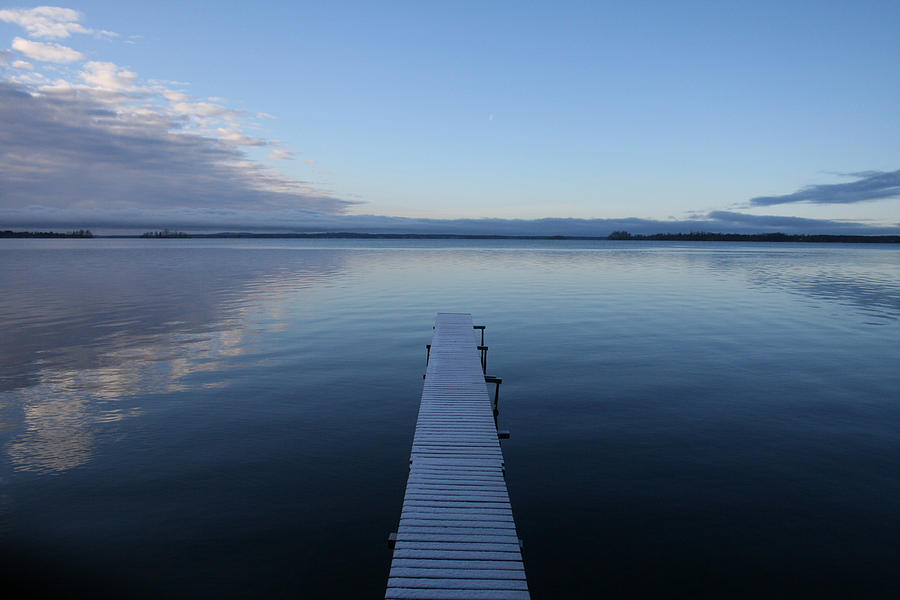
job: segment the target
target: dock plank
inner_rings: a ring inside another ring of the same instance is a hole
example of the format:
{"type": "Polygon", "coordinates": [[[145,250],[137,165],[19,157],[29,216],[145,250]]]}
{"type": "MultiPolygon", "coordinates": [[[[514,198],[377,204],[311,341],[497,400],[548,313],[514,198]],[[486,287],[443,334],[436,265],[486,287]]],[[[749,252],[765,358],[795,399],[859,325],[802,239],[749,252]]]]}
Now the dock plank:
{"type": "Polygon", "coordinates": [[[386,600],[414,599],[421,600],[494,600],[498,599],[509,600],[529,600],[531,595],[526,591],[504,590],[478,590],[460,589],[456,590],[440,589],[398,588],[388,588],[385,596],[386,600]]]}

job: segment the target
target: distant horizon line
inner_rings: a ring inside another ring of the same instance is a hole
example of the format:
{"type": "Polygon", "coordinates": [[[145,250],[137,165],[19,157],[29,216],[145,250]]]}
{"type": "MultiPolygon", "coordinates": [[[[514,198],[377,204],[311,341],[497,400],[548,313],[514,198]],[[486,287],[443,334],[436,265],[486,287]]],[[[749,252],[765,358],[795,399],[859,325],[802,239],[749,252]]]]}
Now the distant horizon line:
{"type": "Polygon", "coordinates": [[[0,230],[0,238],[13,239],[45,239],[49,238],[84,239],[100,238],[109,239],[229,239],[251,238],[272,239],[447,239],[502,240],[649,241],[700,241],[779,242],[842,243],[900,243],[900,235],[822,234],[788,234],[780,232],[750,233],[728,233],[699,231],[687,233],[632,234],[626,231],[615,231],[606,236],[473,234],[428,233],[380,233],[344,231],[340,232],[286,232],[278,233],[244,232],[190,233],[165,229],[137,234],[92,234],[88,228],[65,232],[43,231],[20,231],[0,230]]]}

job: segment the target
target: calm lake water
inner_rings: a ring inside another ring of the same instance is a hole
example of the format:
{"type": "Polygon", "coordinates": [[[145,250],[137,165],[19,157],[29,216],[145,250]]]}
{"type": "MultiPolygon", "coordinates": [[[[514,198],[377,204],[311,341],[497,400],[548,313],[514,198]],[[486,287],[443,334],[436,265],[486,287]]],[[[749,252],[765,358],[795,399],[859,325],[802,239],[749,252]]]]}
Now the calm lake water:
{"type": "Polygon", "coordinates": [[[385,541],[398,522],[432,321],[438,311],[469,312],[487,327],[489,373],[503,377],[500,424],[513,433],[503,444],[508,482],[533,598],[638,597],[646,595],[716,597],[891,597],[900,589],[900,250],[895,246],[693,243],[460,241],[96,240],[0,240],[0,536],[3,581],[43,592],[101,596],[371,598],[383,596],[391,553],[385,541]]]}

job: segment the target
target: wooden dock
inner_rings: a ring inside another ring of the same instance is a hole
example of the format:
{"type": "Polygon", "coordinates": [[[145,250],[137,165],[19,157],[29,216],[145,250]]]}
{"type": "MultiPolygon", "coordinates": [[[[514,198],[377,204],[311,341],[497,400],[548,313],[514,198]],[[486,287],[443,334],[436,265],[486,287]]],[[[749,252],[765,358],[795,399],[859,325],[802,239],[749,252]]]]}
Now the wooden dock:
{"type": "Polygon", "coordinates": [[[450,599],[526,599],[530,597],[504,475],[504,464],[494,417],[494,407],[486,386],[478,340],[470,314],[440,313],[436,319],[410,461],[410,470],[385,598],[450,599]]]}

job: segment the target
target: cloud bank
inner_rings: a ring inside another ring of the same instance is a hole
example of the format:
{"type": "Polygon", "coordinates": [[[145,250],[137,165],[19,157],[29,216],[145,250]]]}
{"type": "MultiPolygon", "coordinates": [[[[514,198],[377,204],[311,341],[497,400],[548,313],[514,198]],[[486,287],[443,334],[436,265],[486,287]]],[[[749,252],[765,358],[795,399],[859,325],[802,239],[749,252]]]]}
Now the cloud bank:
{"type": "Polygon", "coordinates": [[[172,208],[145,208],[141,207],[108,209],[31,206],[20,209],[0,209],[0,223],[8,227],[31,229],[44,227],[59,230],[90,228],[96,233],[109,232],[135,232],[164,228],[198,233],[228,231],[271,232],[342,232],[420,234],[539,236],[573,236],[603,237],[622,229],[636,234],[675,233],[698,231],[738,233],[772,232],[818,234],[900,235],[900,225],[875,227],[862,223],[792,217],[751,215],[737,212],[717,211],[685,220],[548,218],[531,220],[509,219],[432,219],[362,215],[340,215],[311,210],[279,210],[275,217],[265,212],[224,207],[172,208]]]}
{"type": "MultiPolygon", "coordinates": [[[[162,114],[142,106],[126,106],[116,89],[99,91],[62,86],[33,93],[23,86],[0,81],[0,209],[36,206],[46,209],[113,209],[138,208],[144,210],[235,209],[266,213],[278,210],[311,210],[340,214],[349,202],[328,195],[248,160],[242,149],[226,141],[184,130],[184,123],[175,115],[162,114]]],[[[132,80],[127,74],[103,67],[90,69],[91,76],[121,80],[113,86],[123,90],[132,80]]]]}
{"type": "Polygon", "coordinates": [[[838,184],[824,184],[808,186],[794,193],[778,196],[764,196],[752,198],[749,203],[753,206],[766,206],[789,203],[806,202],[816,204],[849,204],[861,202],[894,198],[900,198],[900,170],[891,172],[875,171],[868,171],[846,174],[857,179],[857,181],[838,184]]]}
{"type": "Polygon", "coordinates": [[[57,7],[0,10],[0,20],[21,26],[32,39],[14,37],[9,50],[0,50],[0,218],[15,215],[46,215],[57,210],[83,223],[83,215],[124,215],[129,211],[141,219],[154,211],[187,215],[205,211],[230,210],[256,215],[252,220],[279,221],[278,211],[341,213],[353,202],[336,197],[326,190],[286,176],[251,158],[248,151],[268,147],[270,159],[291,160],[294,154],[280,142],[259,137],[259,122],[264,118],[229,108],[225,99],[195,97],[179,82],[143,81],[136,72],[108,61],[89,60],[76,49],[56,42],[79,34],[113,38],[115,33],[87,28],[79,11],[57,7]]]}

